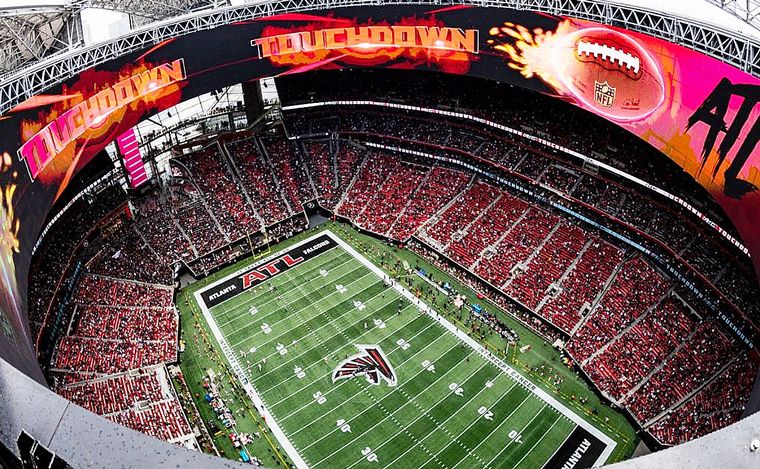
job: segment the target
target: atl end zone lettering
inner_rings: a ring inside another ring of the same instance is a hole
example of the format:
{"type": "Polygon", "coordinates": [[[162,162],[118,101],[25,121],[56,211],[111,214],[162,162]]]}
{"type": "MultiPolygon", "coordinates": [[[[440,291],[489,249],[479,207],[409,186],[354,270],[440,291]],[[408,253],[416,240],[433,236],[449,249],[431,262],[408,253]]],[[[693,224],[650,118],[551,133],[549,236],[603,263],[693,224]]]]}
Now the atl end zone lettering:
{"type": "Polygon", "coordinates": [[[326,235],[322,235],[296,247],[283,254],[278,255],[253,268],[250,268],[219,284],[214,287],[203,292],[202,297],[207,307],[211,308],[294,267],[303,263],[339,245],[332,238],[326,235]]]}

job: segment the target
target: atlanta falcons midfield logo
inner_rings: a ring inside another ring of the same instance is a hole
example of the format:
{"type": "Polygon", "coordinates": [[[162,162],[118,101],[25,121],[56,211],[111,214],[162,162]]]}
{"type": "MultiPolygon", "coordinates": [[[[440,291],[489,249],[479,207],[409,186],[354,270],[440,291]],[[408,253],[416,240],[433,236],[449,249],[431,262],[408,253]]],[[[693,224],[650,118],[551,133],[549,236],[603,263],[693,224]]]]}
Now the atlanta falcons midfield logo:
{"type": "Polygon", "coordinates": [[[379,385],[381,378],[387,381],[388,386],[396,386],[397,380],[395,372],[380,347],[376,345],[363,345],[357,344],[356,346],[361,352],[349,357],[338,365],[333,374],[333,383],[341,379],[364,375],[369,383],[375,385],[379,385]]]}

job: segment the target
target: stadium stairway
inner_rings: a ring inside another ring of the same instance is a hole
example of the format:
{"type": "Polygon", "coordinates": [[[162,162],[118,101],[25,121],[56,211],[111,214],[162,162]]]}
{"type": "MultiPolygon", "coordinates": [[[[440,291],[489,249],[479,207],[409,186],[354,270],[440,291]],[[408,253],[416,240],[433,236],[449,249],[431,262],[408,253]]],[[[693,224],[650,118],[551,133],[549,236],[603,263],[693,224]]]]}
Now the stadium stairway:
{"type": "Polygon", "coordinates": [[[413,203],[419,191],[427,182],[433,172],[435,165],[429,167],[425,175],[409,197],[406,203],[402,209],[398,211],[398,214],[394,221],[391,223],[389,229],[383,234],[390,237],[390,233],[393,233],[396,225],[402,216],[413,203]]]}
{"type": "Polygon", "coordinates": [[[263,229],[266,225],[265,221],[255,208],[255,205],[252,200],[241,179],[241,174],[227,145],[223,143],[219,143],[222,159],[230,174],[238,190],[243,196],[245,199],[249,209],[262,228],[263,229]]]}
{"type": "Polygon", "coordinates": [[[643,429],[645,430],[649,427],[668,414],[690,400],[704,388],[714,380],[721,376],[723,372],[740,359],[741,352],[714,373],[697,387],[688,393],[675,403],[642,425],[643,429]]]}
{"type": "Polygon", "coordinates": [[[365,151],[363,155],[361,156],[361,160],[355,171],[353,176],[348,186],[347,186],[334,210],[334,213],[338,213],[345,200],[346,197],[351,190],[355,183],[358,179],[364,167],[369,159],[369,154],[365,151]]]}
{"type": "Polygon", "coordinates": [[[295,214],[293,208],[290,204],[285,194],[283,185],[277,177],[275,169],[265,145],[259,137],[254,137],[255,144],[261,158],[263,159],[268,171],[270,174],[276,185],[278,194],[287,207],[288,213],[291,216],[295,214]]]}
{"type": "Polygon", "coordinates": [[[590,318],[598,304],[610,288],[614,280],[627,261],[633,257],[631,256],[625,257],[620,261],[608,278],[600,291],[594,299],[590,306],[589,311],[574,327],[571,331],[569,336],[574,337],[577,332],[586,322],[590,318]]]}
{"type": "Polygon", "coordinates": [[[530,209],[525,209],[520,215],[494,242],[487,246],[479,253],[478,257],[471,267],[471,271],[475,271],[484,257],[486,252],[490,250],[495,251],[497,246],[499,246],[505,237],[509,235],[513,229],[521,223],[528,213],[530,209]]]}
{"type": "Polygon", "coordinates": [[[636,318],[624,328],[609,341],[601,347],[600,347],[583,362],[583,365],[588,364],[598,356],[602,354],[621,337],[643,320],[668,297],[673,290],[672,285],[660,298],[658,301],[650,306],[645,313],[636,318]]]}
{"type": "MultiPolygon", "coordinates": [[[[557,287],[561,288],[563,282],[573,271],[581,259],[583,255],[596,239],[592,238],[587,240],[583,247],[578,251],[575,258],[565,270],[561,276],[551,284],[557,287]]],[[[535,312],[538,313],[551,297],[548,293],[541,300],[535,308],[535,312]]]]}
{"type": "Polygon", "coordinates": [[[662,369],[667,363],[671,359],[691,340],[699,330],[698,324],[687,337],[656,367],[622,397],[617,401],[618,405],[623,406],[631,396],[635,394],[649,379],[662,369]]]}
{"type": "MultiPolygon", "coordinates": [[[[529,266],[533,259],[535,259],[544,248],[550,240],[554,234],[560,227],[562,223],[561,222],[557,222],[548,233],[537,247],[533,249],[533,250],[528,257],[516,265],[519,265],[525,267],[524,273],[526,273],[529,266]]],[[[502,290],[506,289],[517,277],[515,276],[510,276],[504,283],[501,287],[502,290]]]]}

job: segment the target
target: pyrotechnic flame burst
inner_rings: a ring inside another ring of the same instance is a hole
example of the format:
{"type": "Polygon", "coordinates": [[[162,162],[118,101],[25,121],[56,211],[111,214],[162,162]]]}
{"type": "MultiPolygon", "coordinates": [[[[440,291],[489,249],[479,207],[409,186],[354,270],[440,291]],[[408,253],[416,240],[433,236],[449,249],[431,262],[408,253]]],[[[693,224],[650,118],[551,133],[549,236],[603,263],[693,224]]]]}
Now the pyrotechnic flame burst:
{"type": "MultiPolygon", "coordinates": [[[[13,205],[13,199],[17,186],[16,182],[13,182],[0,189],[0,223],[2,231],[0,234],[0,252],[12,255],[13,252],[19,253],[19,243],[18,234],[20,226],[20,221],[15,217],[15,213],[13,205]]],[[[4,172],[10,169],[13,163],[13,159],[9,153],[4,152],[0,161],[0,172],[4,172]]],[[[13,180],[17,179],[17,171],[12,173],[13,180]]]]}
{"type": "MultiPolygon", "coordinates": [[[[14,170],[11,174],[11,182],[7,183],[4,187],[0,186],[0,245],[0,330],[13,341],[14,337],[13,331],[9,321],[8,314],[13,310],[18,314],[20,302],[18,295],[18,286],[16,282],[14,254],[19,252],[20,244],[19,240],[20,220],[16,218],[13,204],[13,200],[17,187],[16,181],[19,174],[14,170]]],[[[0,174],[12,169],[14,159],[5,151],[0,159],[0,174]]]]}
{"type": "Polygon", "coordinates": [[[19,243],[18,234],[20,226],[20,221],[15,216],[12,201],[17,185],[15,184],[9,184],[0,194],[0,204],[2,204],[2,208],[0,208],[0,212],[3,216],[2,225],[2,235],[0,238],[0,249],[9,252],[19,253],[19,243]]]}
{"type": "Polygon", "coordinates": [[[508,67],[518,71],[526,78],[538,77],[548,85],[557,90],[562,90],[562,85],[558,78],[554,76],[551,62],[552,52],[559,41],[571,31],[572,27],[568,21],[563,21],[557,27],[555,31],[546,31],[540,28],[530,30],[524,26],[508,22],[499,27],[492,27],[489,31],[491,38],[486,41],[497,50],[505,53],[509,60],[508,67]]]}

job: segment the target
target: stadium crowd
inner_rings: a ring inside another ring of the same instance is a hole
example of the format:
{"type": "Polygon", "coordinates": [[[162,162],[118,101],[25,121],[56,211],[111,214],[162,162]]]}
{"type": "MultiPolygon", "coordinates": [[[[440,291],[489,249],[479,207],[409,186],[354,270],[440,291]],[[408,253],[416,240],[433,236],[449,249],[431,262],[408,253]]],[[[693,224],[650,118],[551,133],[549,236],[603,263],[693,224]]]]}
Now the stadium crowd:
{"type": "MultiPolygon", "coordinates": [[[[135,231],[127,230],[128,236],[120,237],[116,234],[124,230],[124,220],[118,217],[109,226],[108,240],[126,242],[117,252],[122,253],[106,262],[98,261],[102,256],[92,258],[92,273],[81,275],[68,309],[71,315],[64,332],[58,341],[49,368],[57,392],[73,402],[116,422],[160,439],[197,447],[197,443],[183,411],[167,380],[164,364],[176,362],[178,357],[179,335],[178,317],[173,305],[173,290],[171,286],[134,280],[156,279],[157,271],[161,280],[170,280],[157,257],[141,257],[128,249],[138,245],[132,237],[135,231]],[[134,261],[116,262],[123,256],[134,256],[134,261]],[[109,273],[123,278],[104,276],[108,265],[113,265],[109,273]]],[[[101,250],[98,244],[84,248],[92,252],[101,250]]]]}
{"type": "Polygon", "coordinates": [[[166,441],[175,442],[188,439],[193,440],[193,432],[171,388],[165,367],[160,366],[151,366],[88,381],[61,386],[57,390],[60,395],[84,408],[118,423],[166,441]]]}
{"type": "Polygon", "coordinates": [[[315,196],[311,178],[308,174],[299,152],[294,145],[283,137],[262,140],[262,147],[266,153],[271,164],[273,175],[277,184],[282,188],[282,192],[287,203],[291,213],[302,212],[304,201],[315,200],[315,196]]]}
{"type": "Polygon", "coordinates": [[[199,188],[202,195],[206,202],[211,216],[215,218],[225,237],[233,241],[241,238],[260,229],[260,223],[241,190],[234,182],[230,172],[225,169],[220,153],[221,148],[217,145],[211,145],[198,152],[177,158],[172,161],[189,170],[189,177],[194,185],[199,188]]]}
{"type": "Polygon", "coordinates": [[[75,249],[101,220],[116,210],[126,202],[127,198],[123,190],[115,185],[108,185],[98,193],[81,198],[67,210],[61,216],[51,227],[33,257],[28,280],[29,320],[33,337],[38,338],[42,333],[43,324],[53,304],[57,304],[57,296],[58,288],[66,273],[75,249]]]}
{"type": "Polygon", "coordinates": [[[51,364],[51,370],[63,375],[67,373],[99,375],[111,374],[155,364],[176,361],[178,342],[178,319],[172,305],[173,289],[169,287],[85,274],[78,283],[77,290],[72,300],[73,315],[66,333],[60,340],[51,364]]]}
{"type": "Polygon", "coordinates": [[[282,189],[275,181],[274,172],[267,160],[261,142],[257,137],[226,144],[227,149],[231,157],[231,161],[239,175],[239,180],[242,184],[242,189],[246,191],[254,205],[254,210],[265,220],[265,224],[271,224],[288,218],[291,214],[286,202],[282,189]]]}
{"type": "MultiPolygon", "coordinates": [[[[662,243],[669,252],[711,282],[721,279],[727,265],[737,266],[734,275],[740,276],[749,285],[755,285],[752,267],[742,255],[738,255],[709,228],[678,205],[666,202],[653,195],[638,191],[615,175],[597,171],[589,172],[578,166],[578,162],[565,160],[558,155],[514,139],[510,136],[499,135],[460,123],[451,123],[423,114],[354,106],[341,106],[325,110],[316,109],[306,116],[286,120],[294,134],[309,134],[309,129],[302,127],[313,118],[331,125],[323,130],[352,138],[387,141],[394,145],[402,143],[411,149],[424,150],[434,154],[444,151],[470,155],[483,157],[502,165],[510,173],[550,188],[587,205],[617,223],[621,223],[662,243]],[[472,140],[482,142],[483,138],[493,139],[480,144],[473,150],[472,140]],[[705,233],[696,238],[690,233],[705,233]]],[[[682,186],[693,186],[694,184],[673,185],[672,181],[661,181],[663,174],[673,171],[652,172],[651,168],[640,168],[636,161],[624,164],[628,171],[641,170],[647,181],[660,181],[665,188],[683,191],[682,186]]],[[[731,283],[723,282],[721,291],[730,302],[737,295],[731,283]]],[[[751,315],[760,314],[760,301],[753,301],[751,305],[741,305],[751,315]]],[[[584,147],[583,151],[601,158],[599,154],[584,147]]],[[[511,116],[500,116],[508,120],[511,116]]]]}
{"type": "Polygon", "coordinates": [[[745,405],[749,397],[757,375],[759,357],[755,354],[744,354],[721,373],[719,377],[701,390],[691,399],[686,401],[682,407],[668,413],[648,428],[649,432],[662,443],[672,445],[683,443],[724,427],[738,420],[745,413],[745,405]]]}

